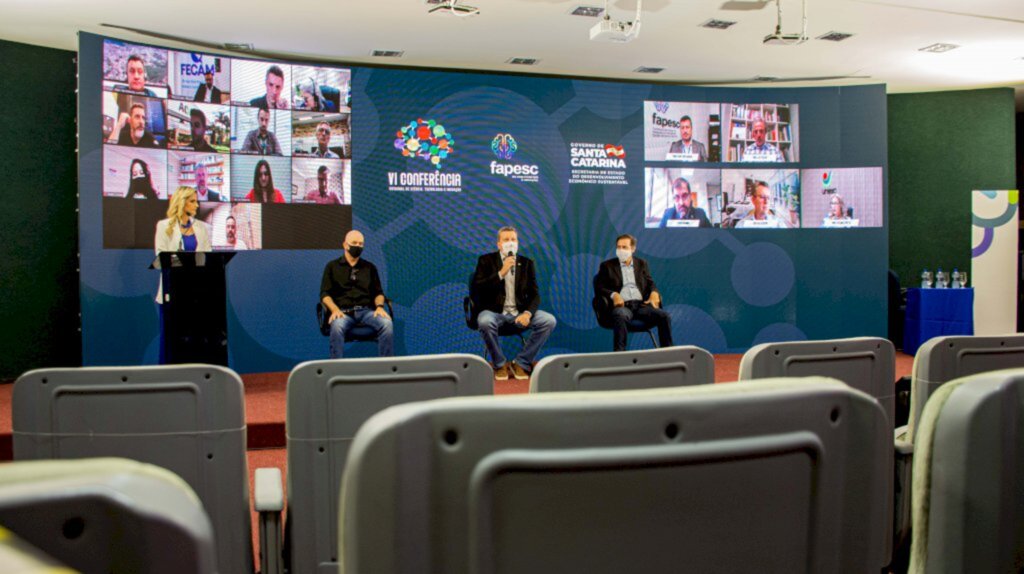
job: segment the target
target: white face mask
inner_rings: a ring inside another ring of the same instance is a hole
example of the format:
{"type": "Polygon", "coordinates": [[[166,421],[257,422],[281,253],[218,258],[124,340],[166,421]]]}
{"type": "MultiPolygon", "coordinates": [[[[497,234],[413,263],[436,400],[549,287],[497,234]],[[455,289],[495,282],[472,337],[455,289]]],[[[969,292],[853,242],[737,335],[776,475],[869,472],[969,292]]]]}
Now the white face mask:
{"type": "Polygon", "coordinates": [[[621,264],[625,264],[633,255],[633,251],[628,249],[616,249],[616,255],[621,264]]]}
{"type": "Polygon", "coordinates": [[[518,241],[507,241],[501,244],[501,253],[503,257],[507,255],[510,251],[514,255],[516,255],[518,250],[518,241]]]}

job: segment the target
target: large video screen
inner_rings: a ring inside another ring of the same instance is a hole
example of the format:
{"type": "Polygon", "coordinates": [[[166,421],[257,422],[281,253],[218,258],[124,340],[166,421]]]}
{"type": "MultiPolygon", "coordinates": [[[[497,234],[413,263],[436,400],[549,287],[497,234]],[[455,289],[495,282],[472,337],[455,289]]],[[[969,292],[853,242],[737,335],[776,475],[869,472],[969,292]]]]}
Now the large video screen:
{"type": "Polygon", "coordinates": [[[107,39],[103,43],[102,113],[103,155],[103,247],[108,249],[153,248],[156,222],[167,217],[168,206],[177,190],[195,190],[200,204],[196,217],[209,226],[213,248],[220,250],[339,248],[344,232],[351,227],[351,70],[342,68],[305,66],[184,52],[107,39]]]}

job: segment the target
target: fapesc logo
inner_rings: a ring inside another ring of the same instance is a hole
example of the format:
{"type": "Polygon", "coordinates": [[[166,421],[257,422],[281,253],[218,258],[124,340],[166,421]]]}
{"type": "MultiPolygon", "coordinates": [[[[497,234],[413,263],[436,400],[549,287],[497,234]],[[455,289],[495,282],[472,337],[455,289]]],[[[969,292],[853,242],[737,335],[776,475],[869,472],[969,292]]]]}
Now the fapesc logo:
{"type": "Polygon", "coordinates": [[[501,175],[506,177],[513,176],[539,176],[539,166],[526,164],[500,164],[495,161],[490,162],[490,172],[494,175],[501,175]]]}
{"type": "Polygon", "coordinates": [[[492,141],[491,148],[494,155],[500,159],[507,160],[511,160],[519,147],[514,137],[510,134],[498,133],[492,141]]]}

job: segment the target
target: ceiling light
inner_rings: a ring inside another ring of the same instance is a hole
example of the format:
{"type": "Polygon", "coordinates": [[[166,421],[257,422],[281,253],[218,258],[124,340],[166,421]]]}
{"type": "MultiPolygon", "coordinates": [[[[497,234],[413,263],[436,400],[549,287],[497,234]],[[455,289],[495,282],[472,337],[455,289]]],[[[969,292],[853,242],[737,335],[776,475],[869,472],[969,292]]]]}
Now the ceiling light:
{"type": "Polygon", "coordinates": [[[458,0],[424,0],[425,4],[429,5],[428,14],[441,13],[463,17],[474,16],[480,13],[479,8],[463,4],[458,0]]]}
{"type": "Polygon", "coordinates": [[[854,35],[850,33],[845,33],[834,31],[832,31],[817,37],[817,39],[822,40],[828,41],[839,42],[848,39],[854,35]]]}
{"type": "Polygon", "coordinates": [[[933,53],[942,53],[950,51],[960,47],[961,46],[953,44],[945,43],[937,43],[919,49],[918,51],[933,53]]]}
{"type": "Polygon", "coordinates": [[[224,43],[223,45],[226,50],[237,51],[252,51],[255,49],[253,44],[249,43],[224,43]]]}
{"type": "Polygon", "coordinates": [[[722,30],[727,29],[737,23],[734,21],[729,21],[714,19],[710,19],[705,22],[699,25],[700,27],[714,29],[720,29],[722,30]]]}
{"type": "Polygon", "coordinates": [[[660,67],[652,67],[640,66],[632,71],[636,73],[655,74],[660,73],[664,71],[664,68],[660,67]]]}
{"type": "Polygon", "coordinates": [[[604,8],[593,6],[582,6],[582,5],[574,8],[570,13],[570,15],[587,17],[599,17],[604,12],[604,8]]]}
{"type": "Polygon", "coordinates": [[[530,66],[538,64],[540,60],[535,58],[525,58],[513,57],[506,61],[506,63],[516,65],[526,65],[530,66]]]}
{"type": "Polygon", "coordinates": [[[399,58],[404,55],[404,51],[388,50],[373,50],[370,54],[374,57],[380,57],[399,58]]]}

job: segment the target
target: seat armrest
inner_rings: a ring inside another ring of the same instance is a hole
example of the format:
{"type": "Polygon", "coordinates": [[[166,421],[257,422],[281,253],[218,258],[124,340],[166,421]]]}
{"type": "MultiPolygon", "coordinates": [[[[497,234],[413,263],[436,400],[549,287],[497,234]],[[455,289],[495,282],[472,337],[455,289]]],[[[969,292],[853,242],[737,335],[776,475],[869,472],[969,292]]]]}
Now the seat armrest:
{"type": "Polygon", "coordinates": [[[259,468],[255,470],[254,487],[254,508],[259,514],[260,556],[260,574],[282,574],[283,570],[281,514],[284,504],[284,497],[281,471],[277,468],[259,468]]]}

